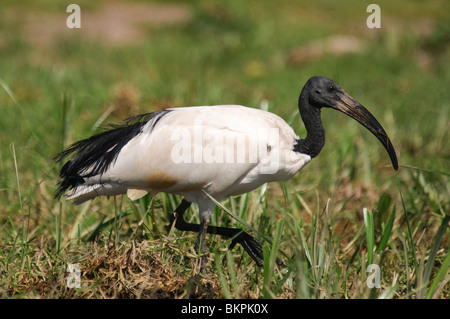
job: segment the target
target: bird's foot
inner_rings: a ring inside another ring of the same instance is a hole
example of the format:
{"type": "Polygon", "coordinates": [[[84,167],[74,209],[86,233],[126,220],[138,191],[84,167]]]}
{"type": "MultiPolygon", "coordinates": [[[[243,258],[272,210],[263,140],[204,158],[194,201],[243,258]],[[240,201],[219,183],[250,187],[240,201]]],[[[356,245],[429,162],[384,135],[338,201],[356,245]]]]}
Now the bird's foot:
{"type": "MultiPolygon", "coordinates": [[[[245,250],[255,262],[259,267],[263,267],[263,249],[261,244],[258,240],[247,233],[242,230],[232,241],[228,249],[231,250],[235,247],[235,245],[239,243],[245,250]]],[[[283,261],[278,258],[276,258],[277,265],[286,265],[283,261]]]]}

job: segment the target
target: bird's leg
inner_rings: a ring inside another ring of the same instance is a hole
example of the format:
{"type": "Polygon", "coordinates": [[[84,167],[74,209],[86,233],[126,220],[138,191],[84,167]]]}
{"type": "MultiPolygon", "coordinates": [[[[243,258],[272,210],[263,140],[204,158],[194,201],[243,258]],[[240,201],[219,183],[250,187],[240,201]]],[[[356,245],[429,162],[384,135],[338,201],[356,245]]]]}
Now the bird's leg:
{"type": "Polygon", "coordinates": [[[204,219],[199,226],[199,232],[197,238],[197,240],[195,246],[195,250],[199,256],[200,260],[200,272],[203,272],[205,268],[207,260],[205,253],[207,253],[209,250],[205,243],[206,243],[206,235],[208,227],[208,220],[204,219]]]}
{"type": "MultiPolygon", "coordinates": [[[[200,225],[185,222],[183,216],[187,209],[190,207],[191,203],[183,199],[181,203],[171,215],[170,220],[171,225],[175,224],[175,226],[178,230],[185,231],[199,232],[195,246],[195,251],[200,255],[209,251],[205,243],[206,235],[208,227],[208,220],[204,219],[200,225]]],[[[203,270],[206,263],[206,258],[203,256],[201,256],[200,265],[201,272],[203,270]]]]}
{"type": "MultiPolygon", "coordinates": [[[[259,267],[263,267],[263,251],[261,243],[256,239],[241,229],[213,226],[208,226],[206,222],[202,225],[184,222],[183,215],[191,203],[183,199],[182,201],[170,218],[171,224],[175,223],[175,227],[179,230],[184,231],[188,231],[199,232],[199,236],[197,237],[196,250],[200,254],[199,247],[204,247],[206,233],[215,234],[229,238],[233,238],[228,250],[232,250],[238,242],[256,263],[259,267]]],[[[277,259],[277,264],[283,264],[282,260],[277,259]]]]}
{"type": "Polygon", "coordinates": [[[205,220],[201,222],[201,223],[199,226],[199,232],[195,246],[195,250],[198,254],[208,252],[208,249],[205,243],[205,240],[208,227],[208,221],[205,220]]]}
{"type": "Polygon", "coordinates": [[[170,217],[170,221],[171,227],[175,222],[175,227],[180,230],[193,231],[197,231],[194,229],[183,229],[181,228],[185,228],[184,224],[190,225],[184,221],[183,216],[186,210],[190,207],[191,203],[183,199],[182,201],[172,214],[170,217]]]}

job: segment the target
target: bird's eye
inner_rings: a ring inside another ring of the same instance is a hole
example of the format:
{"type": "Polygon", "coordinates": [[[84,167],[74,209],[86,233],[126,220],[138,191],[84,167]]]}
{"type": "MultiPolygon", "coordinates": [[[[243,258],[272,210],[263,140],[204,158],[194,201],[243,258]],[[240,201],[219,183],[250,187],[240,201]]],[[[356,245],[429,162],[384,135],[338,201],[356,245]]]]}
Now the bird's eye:
{"type": "Polygon", "coordinates": [[[334,92],[336,89],[334,86],[331,85],[327,87],[327,91],[330,93],[334,92]]]}

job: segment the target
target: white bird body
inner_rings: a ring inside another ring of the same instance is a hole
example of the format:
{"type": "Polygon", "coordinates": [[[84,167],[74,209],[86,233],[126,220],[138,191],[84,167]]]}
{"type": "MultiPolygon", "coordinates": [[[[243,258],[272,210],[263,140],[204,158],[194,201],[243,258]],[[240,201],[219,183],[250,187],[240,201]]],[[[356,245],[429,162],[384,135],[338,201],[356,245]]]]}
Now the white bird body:
{"type": "Polygon", "coordinates": [[[204,191],[218,200],[248,192],[268,182],[288,179],[294,175],[311,160],[311,156],[293,151],[293,145],[299,138],[285,121],[273,113],[238,105],[217,105],[174,108],[160,118],[154,118],[144,125],[141,133],[133,137],[123,146],[114,162],[101,174],[85,178],[84,183],[68,191],[68,199],[76,199],[75,203],[81,203],[100,195],[112,196],[126,193],[133,200],[140,198],[149,192],[153,195],[160,192],[179,194],[192,203],[207,200],[204,191]]]}

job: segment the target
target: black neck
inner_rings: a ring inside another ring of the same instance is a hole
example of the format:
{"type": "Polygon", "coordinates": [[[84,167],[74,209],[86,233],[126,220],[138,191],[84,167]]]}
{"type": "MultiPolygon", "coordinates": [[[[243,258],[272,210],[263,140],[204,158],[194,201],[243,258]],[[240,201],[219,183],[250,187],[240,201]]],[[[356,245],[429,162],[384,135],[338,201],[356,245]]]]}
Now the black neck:
{"type": "Polygon", "coordinates": [[[312,158],[316,157],[322,149],[325,143],[325,131],[323,126],[321,120],[320,108],[312,106],[309,101],[309,95],[307,89],[303,88],[299,98],[299,111],[305,126],[307,133],[306,139],[299,139],[294,147],[294,151],[309,155],[312,158]]]}

